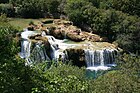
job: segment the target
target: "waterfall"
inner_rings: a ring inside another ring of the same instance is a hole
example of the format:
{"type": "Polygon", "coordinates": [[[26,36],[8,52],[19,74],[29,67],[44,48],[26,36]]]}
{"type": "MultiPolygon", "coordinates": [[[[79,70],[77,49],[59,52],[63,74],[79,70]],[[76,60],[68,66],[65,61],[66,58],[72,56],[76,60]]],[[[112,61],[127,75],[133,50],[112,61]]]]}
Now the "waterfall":
{"type": "MultiPolygon", "coordinates": [[[[38,41],[32,49],[31,48],[32,43],[31,42],[28,37],[29,36],[34,35],[37,33],[35,31],[31,31],[25,30],[25,31],[21,33],[21,39],[22,37],[21,45],[21,49],[20,56],[21,58],[25,58],[27,62],[26,64],[30,64],[34,62],[35,63],[44,61],[48,60],[46,61],[50,61],[50,59],[47,54],[47,52],[45,48],[42,43],[38,41]]],[[[41,35],[46,35],[44,33],[41,35]]]]}
{"type": "Polygon", "coordinates": [[[65,31],[64,35],[64,39],[67,39],[67,31],[65,31]]]}
{"type": "Polygon", "coordinates": [[[97,70],[100,69],[105,70],[110,68],[110,66],[113,66],[115,62],[115,51],[117,51],[113,49],[109,49],[97,50],[91,50],[87,49],[86,51],[85,49],[85,60],[87,65],[87,69],[97,70]]]}
{"type": "Polygon", "coordinates": [[[63,40],[61,40],[57,39],[52,36],[47,35],[46,37],[47,37],[49,42],[51,46],[51,58],[56,61],[59,61],[61,58],[61,61],[64,61],[65,57],[65,53],[62,52],[67,48],[68,45],[63,43],[63,40]]]}
{"type": "MultiPolygon", "coordinates": [[[[49,50],[47,49],[46,51],[44,44],[38,41],[36,42],[32,48],[31,49],[32,44],[28,37],[29,36],[37,34],[33,31],[29,31],[25,30],[25,31],[21,33],[21,39],[22,37],[21,45],[21,49],[20,56],[21,58],[25,58],[29,64],[33,62],[37,63],[38,62],[47,61],[45,60],[51,61],[49,60],[61,61],[65,62],[65,60],[69,58],[69,56],[66,50],[67,49],[74,48],[84,46],[84,47],[82,48],[84,51],[83,55],[81,59],[85,59],[84,61],[86,62],[87,68],[88,69],[98,70],[101,69],[105,70],[111,68],[109,67],[114,66],[115,58],[115,49],[108,49],[92,50],[97,47],[99,46],[95,46],[92,44],[88,44],[88,47],[90,48],[89,45],[92,45],[92,49],[88,49],[84,48],[85,47],[84,44],[73,44],[65,43],[64,40],[60,40],[55,38],[52,36],[46,35],[45,32],[42,32],[42,37],[47,37],[49,44],[50,42],[49,50]]],[[[70,58],[69,60],[71,60],[70,58]]]]}
{"type": "Polygon", "coordinates": [[[29,58],[28,59],[32,62],[37,63],[42,62],[48,60],[46,61],[50,61],[50,59],[47,54],[46,52],[47,52],[45,48],[44,49],[44,45],[43,47],[42,44],[38,42],[35,46],[34,49],[33,49],[31,54],[29,58]]]}
{"type": "Polygon", "coordinates": [[[22,39],[21,44],[21,48],[20,57],[22,58],[26,58],[30,56],[30,49],[31,43],[28,39],[28,35],[29,36],[33,34],[35,33],[33,31],[29,31],[26,29],[25,28],[24,32],[21,33],[21,37],[22,39]]]}
{"type": "Polygon", "coordinates": [[[30,50],[31,42],[25,39],[26,40],[21,41],[21,48],[20,57],[22,58],[26,58],[30,56],[30,50]]]}
{"type": "Polygon", "coordinates": [[[45,36],[47,37],[51,47],[51,51],[50,56],[51,54],[51,59],[55,60],[56,58],[57,51],[59,48],[58,44],[56,43],[58,43],[56,39],[52,36],[45,36]]]}

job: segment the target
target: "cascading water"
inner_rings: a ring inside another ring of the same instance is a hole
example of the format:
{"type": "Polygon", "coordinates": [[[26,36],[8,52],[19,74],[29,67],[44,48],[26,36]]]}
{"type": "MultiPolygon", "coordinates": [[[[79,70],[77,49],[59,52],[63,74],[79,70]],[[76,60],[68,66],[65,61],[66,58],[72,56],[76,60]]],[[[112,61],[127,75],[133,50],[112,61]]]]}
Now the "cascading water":
{"type": "Polygon", "coordinates": [[[25,28],[24,32],[21,33],[21,37],[22,39],[21,44],[21,48],[20,57],[22,58],[26,58],[30,56],[30,49],[31,43],[28,39],[28,36],[33,35],[35,33],[33,31],[29,31],[26,29],[25,28]]]}
{"type": "Polygon", "coordinates": [[[21,39],[22,37],[21,45],[21,49],[20,56],[21,58],[25,58],[27,62],[27,64],[31,64],[33,61],[34,63],[41,62],[47,60],[49,61],[50,59],[47,54],[46,52],[47,52],[45,48],[42,46],[41,42],[37,42],[32,50],[31,51],[31,46],[32,44],[28,37],[36,34],[36,32],[35,31],[31,31],[25,30],[25,31],[21,33],[21,39]]]}
{"type": "MultiPolygon", "coordinates": [[[[37,62],[41,62],[47,60],[49,61],[52,60],[58,61],[61,57],[62,61],[65,61],[65,59],[69,58],[67,51],[65,51],[67,48],[73,48],[79,46],[83,46],[87,44],[85,44],[68,44],[64,42],[64,40],[55,39],[53,36],[46,35],[45,32],[42,32],[42,37],[47,37],[48,41],[50,44],[50,54],[49,58],[47,54],[48,51],[44,48],[40,42],[37,42],[34,47],[35,48],[31,49],[31,44],[32,44],[28,37],[29,36],[37,34],[33,31],[29,31],[25,30],[25,31],[21,33],[21,39],[22,37],[21,46],[21,50],[20,54],[21,58],[25,58],[26,59],[28,63],[37,62]],[[64,50],[65,52],[64,54],[64,50]]],[[[108,48],[104,49],[96,50],[88,49],[83,49],[85,53],[85,61],[87,65],[87,69],[94,70],[106,70],[110,68],[112,66],[114,66],[115,58],[115,49],[111,49],[108,48]]],[[[91,46],[92,48],[95,47],[97,48],[97,46],[91,46]]],[[[88,48],[89,48],[91,47],[89,46],[93,44],[88,44],[89,45],[88,48]]]]}
{"type": "Polygon", "coordinates": [[[51,53],[51,58],[56,61],[58,61],[58,60],[61,56],[62,61],[65,61],[63,60],[67,57],[65,57],[65,53],[63,52],[66,48],[71,47],[71,44],[62,43],[65,41],[63,40],[56,39],[52,36],[46,35],[47,39],[48,37],[49,44],[50,42],[52,52],[51,53]]]}
{"type": "Polygon", "coordinates": [[[95,51],[91,50],[87,49],[89,50],[85,50],[85,60],[87,65],[87,69],[94,70],[106,70],[110,68],[111,66],[115,66],[114,61],[115,63],[115,51],[117,51],[113,49],[109,49],[97,50],[93,50],[95,51]]]}
{"type": "Polygon", "coordinates": [[[22,58],[26,58],[30,56],[30,50],[31,42],[25,39],[22,41],[21,42],[21,48],[20,57],[22,58]]]}
{"type": "Polygon", "coordinates": [[[35,45],[34,49],[33,49],[31,54],[29,58],[30,62],[38,63],[41,62],[48,60],[46,61],[50,61],[50,59],[47,54],[46,52],[46,48],[45,50],[44,46],[41,46],[43,45],[39,42],[35,45]]]}

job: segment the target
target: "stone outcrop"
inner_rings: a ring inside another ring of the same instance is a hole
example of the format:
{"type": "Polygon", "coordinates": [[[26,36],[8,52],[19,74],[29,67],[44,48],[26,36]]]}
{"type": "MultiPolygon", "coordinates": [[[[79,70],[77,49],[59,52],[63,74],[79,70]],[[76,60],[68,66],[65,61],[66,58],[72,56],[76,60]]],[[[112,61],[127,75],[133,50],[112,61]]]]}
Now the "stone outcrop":
{"type": "Polygon", "coordinates": [[[79,67],[86,66],[85,59],[85,57],[84,50],[79,48],[80,49],[75,49],[72,48],[64,50],[67,52],[68,60],[74,65],[78,66],[79,67]]]}
{"type": "Polygon", "coordinates": [[[50,44],[47,37],[45,37],[41,36],[40,32],[39,34],[32,35],[28,37],[33,44],[36,44],[38,42],[42,44],[45,48],[49,50],[50,48],[50,44]]]}
{"type": "MultiPolygon", "coordinates": [[[[99,58],[102,59],[104,58],[103,54],[104,50],[105,52],[108,51],[117,50],[117,46],[116,46],[113,44],[107,42],[103,42],[103,41],[107,41],[107,38],[103,37],[103,38],[98,35],[83,31],[77,27],[72,25],[73,23],[69,21],[65,21],[57,20],[52,23],[56,25],[54,25],[47,27],[42,26],[41,32],[42,31],[44,32],[42,33],[37,33],[33,31],[30,31],[34,33],[32,34],[29,30],[29,35],[27,31],[26,30],[23,34],[24,38],[22,40],[26,42],[22,44],[25,45],[31,48],[28,49],[30,53],[30,49],[33,56],[34,57],[30,56],[34,61],[34,59],[38,60],[43,60],[43,61],[48,59],[52,60],[53,59],[62,58],[58,56],[62,56],[63,59],[64,57],[65,59],[65,55],[68,56],[68,60],[74,65],[76,65],[80,67],[85,66],[86,66],[86,61],[85,63],[86,58],[85,55],[89,53],[91,55],[91,59],[94,52],[95,56],[99,55],[100,56],[101,54],[101,57],[96,57],[97,61],[99,58]],[[70,43],[64,40],[58,40],[58,39],[69,39],[71,40],[70,43]],[[71,42],[76,40],[76,44],[75,42],[71,42]],[[30,47],[30,43],[31,43],[31,47],[30,47]],[[54,38],[59,38],[57,39],[54,38]],[[82,41],[84,42],[79,42],[82,41]],[[50,36],[51,35],[53,36],[50,36]],[[59,51],[60,50],[62,51],[59,51]],[[88,52],[85,52],[86,51],[88,52]],[[95,53],[96,52],[98,53],[95,53]]],[[[17,37],[21,37],[21,35],[17,33],[17,37]]],[[[98,62],[100,61],[96,62],[94,63],[100,63],[98,62]]],[[[23,51],[23,55],[25,51],[23,51]]],[[[110,55],[109,52],[108,55],[110,55]]],[[[25,49],[26,51],[26,46],[25,49]]]]}
{"type": "Polygon", "coordinates": [[[55,24],[57,25],[55,27],[51,27],[49,28],[50,34],[51,35],[52,35],[57,38],[60,39],[70,39],[74,41],[78,41],[77,42],[86,40],[89,41],[96,42],[100,42],[107,41],[107,40],[106,38],[102,38],[98,35],[83,31],[80,30],[82,29],[75,27],[77,26],[73,26],[73,23],[69,21],[55,20],[54,23],[55,24]]]}

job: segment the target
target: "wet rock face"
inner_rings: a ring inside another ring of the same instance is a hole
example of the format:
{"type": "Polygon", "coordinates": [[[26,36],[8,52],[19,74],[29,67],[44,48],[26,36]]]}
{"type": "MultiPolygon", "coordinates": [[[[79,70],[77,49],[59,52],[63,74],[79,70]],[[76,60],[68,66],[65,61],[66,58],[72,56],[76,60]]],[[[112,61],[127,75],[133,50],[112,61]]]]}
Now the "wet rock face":
{"type": "Polygon", "coordinates": [[[36,46],[38,44],[43,47],[47,54],[50,59],[50,54],[51,46],[49,42],[47,37],[45,37],[41,36],[41,33],[38,33],[30,36],[28,36],[30,42],[31,40],[31,49],[30,47],[32,53],[32,49],[33,51],[36,46]]]}
{"type": "Polygon", "coordinates": [[[74,49],[70,48],[72,49],[66,49],[68,58],[70,61],[71,62],[73,63],[71,64],[78,66],[79,67],[86,66],[85,60],[85,56],[84,51],[83,49],[74,49]]]}
{"type": "Polygon", "coordinates": [[[16,37],[19,38],[21,38],[21,33],[19,31],[17,34],[16,32],[16,37]]]}
{"type": "Polygon", "coordinates": [[[43,45],[45,45],[43,46],[47,49],[50,49],[50,44],[47,37],[40,36],[42,35],[40,34],[37,34],[29,36],[30,41],[34,44],[37,44],[35,43],[39,42],[43,45]]]}
{"type": "Polygon", "coordinates": [[[41,37],[41,36],[40,32],[39,34],[35,34],[35,35],[28,36],[29,39],[35,39],[37,37],[41,37]]]}

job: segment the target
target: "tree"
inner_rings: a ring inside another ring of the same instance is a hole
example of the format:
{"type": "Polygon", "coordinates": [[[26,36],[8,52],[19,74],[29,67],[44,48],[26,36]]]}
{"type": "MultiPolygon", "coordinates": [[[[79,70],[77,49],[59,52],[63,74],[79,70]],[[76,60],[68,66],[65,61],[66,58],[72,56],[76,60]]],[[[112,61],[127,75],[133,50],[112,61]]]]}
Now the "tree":
{"type": "Polygon", "coordinates": [[[19,12],[22,17],[29,18],[38,18],[42,17],[41,3],[40,0],[24,0],[22,3],[21,7],[20,8],[19,12]]]}
{"type": "Polygon", "coordinates": [[[68,0],[66,6],[65,5],[65,10],[64,10],[67,15],[71,21],[72,21],[76,24],[81,24],[84,20],[84,18],[82,14],[82,10],[84,6],[89,4],[91,3],[84,1],[86,0],[75,0],[77,1],[73,0],[68,0]]]}
{"type": "Polygon", "coordinates": [[[8,3],[10,1],[8,0],[0,0],[0,3],[8,3]]]}
{"type": "Polygon", "coordinates": [[[140,85],[139,80],[140,82],[140,77],[139,79],[140,73],[140,57],[135,55],[132,55],[124,54],[120,56],[119,57],[117,63],[117,70],[115,70],[111,71],[96,79],[94,83],[95,86],[93,86],[94,90],[95,93],[124,93],[131,93],[131,92],[135,93],[139,93],[140,91],[139,87],[140,85]]]}
{"type": "Polygon", "coordinates": [[[19,50],[19,46],[18,46],[14,37],[15,37],[16,32],[18,32],[18,30],[6,22],[7,20],[5,15],[1,15],[3,16],[0,16],[0,49],[1,50],[0,53],[0,92],[3,93],[31,93],[32,89],[32,88],[40,86],[40,90],[41,88],[40,83],[39,83],[38,79],[40,75],[31,68],[29,66],[25,66],[25,60],[21,60],[17,54],[18,54],[19,50]],[[38,74],[35,74],[36,73],[38,74]]]}

